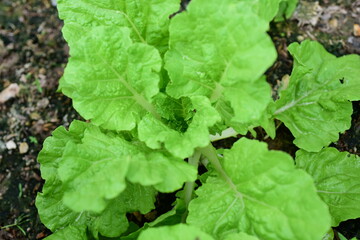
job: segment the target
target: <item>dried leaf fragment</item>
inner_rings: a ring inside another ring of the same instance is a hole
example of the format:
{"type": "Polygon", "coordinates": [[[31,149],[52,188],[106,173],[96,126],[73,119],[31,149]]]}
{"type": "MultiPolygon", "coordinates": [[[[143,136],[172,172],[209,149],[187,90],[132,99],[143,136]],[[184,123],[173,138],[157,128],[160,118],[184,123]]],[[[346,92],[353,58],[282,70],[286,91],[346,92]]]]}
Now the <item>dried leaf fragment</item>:
{"type": "Polygon", "coordinates": [[[19,93],[20,88],[17,83],[12,83],[14,84],[11,84],[0,93],[0,104],[4,103],[10,99],[14,97],[19,93]]]}
{"type": "Polygon", "coordinates": [[[22,142],[21,144],[20,142],[19,149],[20,154],[26,154],[24,153],[28,152],[29,148],[28,144],[26,142],[22,142]]]}
{"type": "Polygon", "coordinates": [[[359,37],[360,35],[360,25],[358,24],[354,24],[353,28],[353,32],[354,36],[359,37]]]}

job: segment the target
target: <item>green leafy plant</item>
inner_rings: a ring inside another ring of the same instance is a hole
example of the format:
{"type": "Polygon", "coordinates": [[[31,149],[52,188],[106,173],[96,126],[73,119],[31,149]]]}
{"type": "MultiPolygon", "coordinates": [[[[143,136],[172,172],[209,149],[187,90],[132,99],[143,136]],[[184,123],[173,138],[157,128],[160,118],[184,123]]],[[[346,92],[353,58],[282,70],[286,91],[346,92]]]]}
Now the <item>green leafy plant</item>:
{"type": "Polygon", "coordinates": [[[58,0],[59,15],[65,22],[63,33],[70,47],[70,58],[60,83],[60,90],[72,99],[75,108],[88,122],[74,121],[67,130],[63,127],[57,128],[45,142],[38,159],[45,184],[36,202],[42,222],[53,232],[47,239],[240,239],[312,240],[321,239],[330,229],[341,221],[360,216],[359,158],[327,146],[337,140],[339,132],[343,132],[350,127],[352,109],[351,101],[360,100],[360,56],[352,55],[337,58],[329,53],[317,42],[306,41],[289,45],[289,50],[294,59],[294,67],[288,87],[280,91],[278,100],[271,99],[271,90],[263,74],[275,61],[276,51],[267,31],[271,20],[289,16],[295,7],[297,1],[269,0],[195,0],[189,4],[188,9],[170,19],[167,17],[179,9],[179,0],[140,0],[128,1],[58,0]],[[268,150],[266,143],[244,138],[239,139],[230,149],[215,149],[211,142],[247,132],[258,126],[263,127],[272,138],[276,138],[274,119],[278,119],[286,125],[295,137],[294,143],[300,148],[296,155],[295,163],[291,156],[284,152],[268,150]],[[126,219],[128,213],[146,214],[154,209],[158,193],[177,193],[173,209],[140,227],[126,219]],[[199,164],[205,166],[208,171],[198,171],[199,164]]]}

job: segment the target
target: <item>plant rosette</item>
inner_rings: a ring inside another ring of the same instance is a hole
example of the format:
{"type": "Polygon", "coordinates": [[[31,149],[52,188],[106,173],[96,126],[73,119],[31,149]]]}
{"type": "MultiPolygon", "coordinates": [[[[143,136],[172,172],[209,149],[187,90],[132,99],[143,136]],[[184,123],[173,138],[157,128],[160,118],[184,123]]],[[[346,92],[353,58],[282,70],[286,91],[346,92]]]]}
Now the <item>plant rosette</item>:
{"type": "Polygon", "coordinates": [[[45,239],[166,239],[319,240],[342,221],[360,216],[359,158],[348,153],[342,153],[328,146],[350,127],[352,110],[351,101],[360,100],[360,58],[357,54],[337,58],[329,53],[317,42],[309,41],[291,44],[288,48],[295,61],[288,87],[279,92],[279,99],[275,101],[271,98],[271,89],[263,74],[276,60],[276,50],[268,34],[269,22],[291,16],[297,0],[222,0],[197,0],[190,3],[185,11],[175,14],[179,8],[179,0],[136,0],[130,1],[58,0],[59,17],[64,20],[63,34],[70,47],[70,58],[60,83],[60,90],[72,99],[74,107],[87,122],[73,121],[68,129],[59,126],[46,141],[38,158],[45,184],[36,201],[41,221],[54,233],[45,239]],[[276,138],[274,119],[284,123],[295,137],[294,144],[300,148],[295,160],[285,152],[268,150],[266,143],[242,137],[229,149],[214,149],[212,141],[253,131],[254,127],[262,126],[271,138],[276,138]],[[127,219],[130,213],[145,214],[155,210],[158,193],[172,193],[177,196],[172,209],[140,227],[127,219]],[[198,165],[203,165],[208,171],[198,171],[198,165]]]}

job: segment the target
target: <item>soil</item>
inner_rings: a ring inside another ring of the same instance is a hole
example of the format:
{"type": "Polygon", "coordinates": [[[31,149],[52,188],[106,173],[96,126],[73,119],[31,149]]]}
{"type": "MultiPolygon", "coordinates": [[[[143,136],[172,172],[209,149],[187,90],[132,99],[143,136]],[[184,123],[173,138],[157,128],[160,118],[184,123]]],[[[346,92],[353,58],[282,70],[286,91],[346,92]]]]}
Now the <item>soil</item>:
{"type": "MultiPolygon", "coordinates": [[[[17,96],[0,104],[0,240],[17,239],[42,239],[51,233],[40,222],[35,205],[36,194],[41,190],[43,183],[36,158],[44,140],[59,124],[67,127],[72,120],[81,118],[72,107],[71,100],[65,97],[57,91],[58,81],[62,74],[68,58],[68,48],[61,34],[62,23],[57,16],[55,0],[0,0],[0,92],[15,82],[20,87],[17,96]]],[[[355,24],[360,24],[360,0],[332,0],[312,1],[300,1],[300,7],[293,18],[283,22],[271,24],[270,34],[278,51],[278,59],[274,65],[267,73],[268,81],[276,90],[281,80],[291,73],[292,60],[287,51],[287,47],[290,43],[308,38],[319,41],[332,53],[338,56],[353,53],[360,53],[360,37],[354,28],[355,24]]],[[[342,151],[348,151],[354,154],[360,155],[360,102],[353,102],[354,111],[351,128],[341,135],[339,141],[332,145],[342,151]]],[[[283,150],[293,155],[297,149],[292,143],[293,135],[281,124],[277,131],[278,139],[274,140],[267,138],[269,148],[283,150]]],[[[356,236],[360,239],[360,219],[344,222],[336,229],[349,239],[356,236]]],[[[230,147],[236,138],[216,143],[218,147],[230,147]]],[[[257,137],[263,139],[266,135],[260,127],[257,131],[257,137]]],[[[129,219],[140,219],[133,214],[129,219]]]]}

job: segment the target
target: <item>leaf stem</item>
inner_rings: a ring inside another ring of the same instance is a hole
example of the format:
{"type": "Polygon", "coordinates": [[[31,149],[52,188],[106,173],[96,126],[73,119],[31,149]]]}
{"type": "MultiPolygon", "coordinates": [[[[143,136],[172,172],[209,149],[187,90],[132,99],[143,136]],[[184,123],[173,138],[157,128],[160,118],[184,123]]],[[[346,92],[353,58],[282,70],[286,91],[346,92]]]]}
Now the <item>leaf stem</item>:
{"type": "MultiPolygon", "coordinates": [[[[185,212],[182,216],[182,223],[185,223],[188,213],[188,206],[193,197],[193,193],[195,185],[195,182],[187,182],[185,183],[184,192],[184,199],[186,207],[186,211],[185,212]]],[[[191,165],[197,168],[201,156],[201,152],[199,151],[194,151],[196,152],[192,155],[194,156],[189,157],[188,162],[191,165]]]]}
{"type": "Polygon", "coordinates": [[[232,128],[228,128],[226,129],[219,134],[214,135],[210,135],[210,138],[211,142],[212,142],[224,139],[231,137],[234,137],[239,134],[232,128]]]}
{"type": "Polygon", "coordinates": [[[135,101],[137,101],[142,107],[153,115],[156,119],[161,120],[161,116],[159,115],[155,109],[154,105],[153,105],[142,96],[138,94],[134,95],[135,101]]]}
{"type": "Polygon", "coordinates": [[[236,194],[237,194],[239,198],[242,198],[242,194],[238,191],[236,186],[235,185],[226,173],[222,167],[215,149],[212,145],[212,144],[207,145],[209,146],[199,149],[199,151],[207,158],[214,168],[227,183],[228,183],[232,190],[234,190],[236,194]]]}

